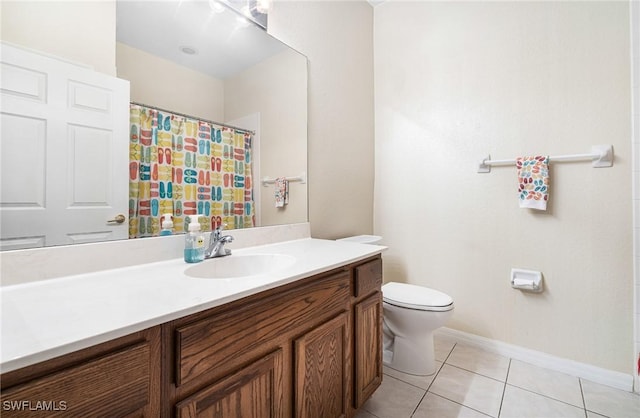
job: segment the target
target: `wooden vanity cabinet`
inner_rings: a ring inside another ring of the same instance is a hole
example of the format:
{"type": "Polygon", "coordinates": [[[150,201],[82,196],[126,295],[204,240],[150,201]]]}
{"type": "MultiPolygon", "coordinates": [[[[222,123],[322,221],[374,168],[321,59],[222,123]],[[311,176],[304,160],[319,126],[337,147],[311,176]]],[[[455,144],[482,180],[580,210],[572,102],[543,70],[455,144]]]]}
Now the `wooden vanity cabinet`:
{"type": "Polygon", "coordinates": [[[158,326],[44,362],[3,374],[1,379],[2,391],[2,417],[8,417],[157,417],[160,413],[160,383],[161,379],[160,342],[160,327],[158,326]]]}
{"type": "Polygon", "coordinates": [[[163,325],[164,347],[174,347],[166,355],[168,364],[173,365],[173,372],[166,375],[167,399],[164,410],[165,416],[192,417],[206,416],[227,417],[280,417],[321,418],[352,417],[380,384],[382,379],[382,263],[380,255],[372,258],[255,295],[163,325]]]}
{"type": "Polygon", "coordinates": [[[349,319],[351,295],[351,269],[341,268],[247,297],[213,309],[168,323],[163,325],[164,347],[174,347],[167,355],[167,364],[174,372],[166,375],[168,392],[164,413],[168,417],[174,412],[181,417],[213,416],[228,417],[345,417],[349,414],[347,391],[351,381],[350,364],[351,329],[349,319]]]}
{"type": "MultiPolygon", "coordinates": [[[[334,418],[351,417],[382,382],[382,308],[381,304],[382,264],[380,256],[371,258],[253,295],[197,313],[106,343],[2,375],[2,401],[42,400],[65,401],[67,407],[58,414],[71,416],[220,417],[334,418]]],[[[35,414],[4,411],[2,416],[39,416],[35,414]]]]}

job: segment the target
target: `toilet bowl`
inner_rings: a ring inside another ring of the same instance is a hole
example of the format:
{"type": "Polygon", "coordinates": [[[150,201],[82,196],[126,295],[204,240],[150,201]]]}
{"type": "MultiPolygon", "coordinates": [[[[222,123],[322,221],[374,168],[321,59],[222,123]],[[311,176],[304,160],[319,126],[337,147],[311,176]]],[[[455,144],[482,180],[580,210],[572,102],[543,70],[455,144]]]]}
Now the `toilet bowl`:
{"type": "Polygon", "coordinates": [[[444,325],[453,314],[453,299],[444,293],[425,287],[402,283],[390,282],[382,286],[383,300],[383,363],[393,369],[406,373],[416,375],[430,375],[436,372],[433,332],[444,325]]]}
{"type": "MultiPolygon", "coordinates": [[[[389,282],[382,286],[383,300],[383,363],[387,366],[404,373],[416,375],[430,375],[436,372],[433,332],[444,325],[452,315],[454,307],[452,298],[444,293],[426,287],[394,282],[389,282]]],[[[347,241],[365,244],[377,244],[383,237],[374,235],[360,235],[343,238],[337,241],[347,241]]]]}

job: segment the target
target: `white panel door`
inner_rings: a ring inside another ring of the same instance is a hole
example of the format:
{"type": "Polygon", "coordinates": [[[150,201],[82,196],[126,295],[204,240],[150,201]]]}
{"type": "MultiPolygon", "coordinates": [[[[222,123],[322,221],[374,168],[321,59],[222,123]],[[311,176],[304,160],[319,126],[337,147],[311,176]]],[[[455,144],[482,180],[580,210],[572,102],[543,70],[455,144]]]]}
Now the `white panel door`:
{"type": "Polygon", "coordinates": [[[129,82],[51,57],[2,44],[0,83],[0,163],[0,243],[3,250],[121,239],[128,238],[128,171],[129,82]],[[120,214],[125,216],[124,223],[108,222],[120,214]]]}

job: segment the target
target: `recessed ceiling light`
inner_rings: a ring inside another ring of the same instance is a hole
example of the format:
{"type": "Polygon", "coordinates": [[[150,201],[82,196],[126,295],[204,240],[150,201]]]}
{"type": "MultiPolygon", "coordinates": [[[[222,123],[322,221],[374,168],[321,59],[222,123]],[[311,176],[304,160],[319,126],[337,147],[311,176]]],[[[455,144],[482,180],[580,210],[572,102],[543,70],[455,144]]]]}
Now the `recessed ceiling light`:
{"type": "Polygon", "coordinates": [[[189,55],[194,55],[198,54],[198,52],[195,48],[187,46],[182,46],[179,48],[182,53],[189,55]]]}

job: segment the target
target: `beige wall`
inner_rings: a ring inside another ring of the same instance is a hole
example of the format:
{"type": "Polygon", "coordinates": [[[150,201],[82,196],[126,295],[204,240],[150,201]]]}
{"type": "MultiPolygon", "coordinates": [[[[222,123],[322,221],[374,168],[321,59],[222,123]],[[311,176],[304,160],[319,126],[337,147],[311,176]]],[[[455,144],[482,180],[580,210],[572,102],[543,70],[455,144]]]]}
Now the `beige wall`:
{"type": "Polygon", "coordinates": [[[115,1],[99,0],[73,1],[9,1],[3,0],[0,4],[1,15],[0,28],[0,39],[39,51],[48,53],[75,62],[91,66],[94,70],[110,75],[115,75],[115,38],[116,6],[115,1]]]}
{"type": "MultiPolygon", "coordinates": [[[[307,78],[306,58],[291,50],[287,50],[257,64],[236,76],[225,80],[225,114],[227,122],[254,113],[260,113],[260,177],[268,176],[269,178],[298,176],[307,171],[307,78]]],[[[268,225],[307,222],[307,183],[290,182],[289,204],[282,208],[275,208],[274,190],[273,186],[263,187],[257,177],[255,187],[260,189],[260,203],[261,225],[268,225]]]]}
{"type": "Polygon", "coordinates": [[[117,76],[131,82],[131,101],[154,106],[165,109],[222,123],[225,119],[224,110],[224,81],[196,71],[143,51],[118,42],[116,47],[117,59],[117,76]]]}
{"type": "Polygon", "coordinates": [[[631,203],[629,5],[625,2],[468,2],[407,2],[389,1],[375,8],[375,83],[376,153],[375,230],[391,248],[385,255],[385,280],[409,282],[440,289],[454,297],[455,313],[449,327],[628,374],[633,361],[632,344],[633,331],[632,224],[631,203]],[[589,152],[595,144],[613,144],[616,156],[613,168],[594,169],[589,162],[552,164],[549,209],[542,213],[518,208],[515,167],[494,167],[490,174],[476,174],[477,162],[488,154],[498,159],[538,153],[554,155],[589,152]],[[527,294],[510,288],[509,277],[511,267],[541,270],[547,287],[543,294],[527,294]]]}
{"type": "Polygon", "coordinates": [[[317,238],[335,238],[348,235],[371,233],[373,224],[374,145],[373,140],[373,8],[363,0],[355,1],[274,1],[269,17],[269,32],[309,58],[308,110],[309,194],[309,217],[312,235],[317,238]]]}

